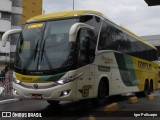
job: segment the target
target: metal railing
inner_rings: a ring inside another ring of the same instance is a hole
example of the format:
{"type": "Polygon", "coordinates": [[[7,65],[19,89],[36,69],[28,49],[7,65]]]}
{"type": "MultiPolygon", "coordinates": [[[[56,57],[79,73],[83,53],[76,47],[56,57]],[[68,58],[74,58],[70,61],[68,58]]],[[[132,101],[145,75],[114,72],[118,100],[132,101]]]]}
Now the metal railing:
{"type": "Polygon", "coordinates": [[[11,77],[0,77],[0,82],[1,92],[0,90],[1,94],[0,92],[0,97],[4,97],[2,98],[13,96],[13,92],[12,81],[13,78],[11,77]]]}

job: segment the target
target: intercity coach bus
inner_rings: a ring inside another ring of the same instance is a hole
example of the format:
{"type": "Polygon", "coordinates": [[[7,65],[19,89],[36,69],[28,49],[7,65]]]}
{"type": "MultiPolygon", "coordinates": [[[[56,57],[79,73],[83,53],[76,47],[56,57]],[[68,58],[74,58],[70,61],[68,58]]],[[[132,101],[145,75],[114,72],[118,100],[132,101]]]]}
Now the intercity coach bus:
{"type": "Polygon", "coordinates": [[[146,95],[150,94],[150,92],[158,88],[158,66],[156,62],[157,60],[157,52],[156,48],[120,25],[111,21],[101,13],[95,11],[85,10],[77,10],[73,11],[69,11],[53,13],[37,16],[29,19],[23,29],[10,30],[3,35],[3,45],[4,47],[9,35],[20,33],[20,35],[16,49],[13,78],[13,89],[14,95],[20,98],[33,99],[42,99],[47,100],[49,104],[57,105],[61,101],[76,101],[84,99],[92,99],[93,103],[98,105],[104,101],[106,96],[131,93],[134,92],[142,92],[146,95]]]}

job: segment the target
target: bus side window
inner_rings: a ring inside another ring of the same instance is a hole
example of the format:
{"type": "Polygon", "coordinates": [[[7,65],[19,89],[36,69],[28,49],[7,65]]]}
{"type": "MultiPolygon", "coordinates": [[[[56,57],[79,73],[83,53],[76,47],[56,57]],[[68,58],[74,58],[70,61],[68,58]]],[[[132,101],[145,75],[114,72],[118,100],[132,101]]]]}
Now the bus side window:
{"type": "Polygon", "coordinates": [[[98,48],[100,50],[116,50],[120,48],[120,46],[116,40],[116,29],[114,29],[111,25],[104,21],[104,22],[101,29],[98,48]]]}

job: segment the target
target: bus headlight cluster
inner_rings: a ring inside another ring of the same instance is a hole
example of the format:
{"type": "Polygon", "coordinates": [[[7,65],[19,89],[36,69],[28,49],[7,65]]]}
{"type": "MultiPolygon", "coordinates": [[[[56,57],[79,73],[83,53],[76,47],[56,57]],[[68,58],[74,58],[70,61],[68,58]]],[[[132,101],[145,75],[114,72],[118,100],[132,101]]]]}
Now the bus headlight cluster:
{"type": "Polygon", "coordinates": [[[82,73],[75,75],[65,78],[61,79],[58,81],[56,82],[61,85],[62,85],[70,82],[75,80],[83,75],[85,73],[82,73]]]}
{"type": "Polygon", "coordinates": [[[67,78],[62,79],[56,82],[61,85],[64,84],[68,83],[76,79],[77,78],[69,77],[67,78]]]}

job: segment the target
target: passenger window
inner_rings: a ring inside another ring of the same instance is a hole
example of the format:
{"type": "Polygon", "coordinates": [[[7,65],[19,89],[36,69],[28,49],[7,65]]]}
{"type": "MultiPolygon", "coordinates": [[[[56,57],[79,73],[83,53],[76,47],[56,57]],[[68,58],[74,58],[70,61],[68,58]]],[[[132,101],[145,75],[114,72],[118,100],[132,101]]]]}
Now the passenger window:
{"type": "Polygon", "coordinates": [[[119,46],[118,42],[116,42],[116,33],[117,35],[116,31],[117,33],[116,29],[109,24],[105,22],[104,21],[101,31],[99,41],[98,49],[101,50],[116,50],[120,48],[120,44],[119,46]]]}

